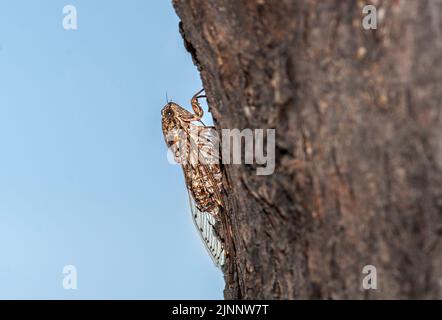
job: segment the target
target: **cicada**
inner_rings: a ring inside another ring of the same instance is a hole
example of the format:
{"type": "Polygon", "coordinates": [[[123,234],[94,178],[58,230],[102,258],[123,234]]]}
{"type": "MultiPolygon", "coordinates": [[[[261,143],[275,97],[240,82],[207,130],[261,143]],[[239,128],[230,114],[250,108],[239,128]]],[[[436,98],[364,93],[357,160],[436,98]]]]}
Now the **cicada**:
{"type": "Polygon", "coordinates": [[[226,249],[219,233],[219,227],[223,206],[222,192],[223,188],[219,157],[219,140],[215,129],[204,124],[201,119],[204,113],[198,99],[205,98],[201,90],[192,97],[191,101],[192,113],[175,103],[169,102],[164,106],[161,112],[162,118],[162,129],[167,146],[172,153],[175,161],[180,164],[183,170],[186,185],[188,191],[193,221],[211,257],[216,265],[220,267],[224,265],[226,257],[226,249]]]}

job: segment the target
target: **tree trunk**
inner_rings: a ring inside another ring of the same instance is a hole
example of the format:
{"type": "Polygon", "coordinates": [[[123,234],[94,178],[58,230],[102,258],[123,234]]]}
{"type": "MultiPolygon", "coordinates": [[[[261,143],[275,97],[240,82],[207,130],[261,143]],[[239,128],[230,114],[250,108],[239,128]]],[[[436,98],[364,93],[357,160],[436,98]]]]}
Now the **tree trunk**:
{"type": "Polygon", "coordinates": [[[173,0],[174,5],[181,20],[181,29],[186,45],[199,69],[208,98],[208,103],[217,128],[276,129],[276,168],[273,175],[256,176],[257,165],[224,165],[224,174],[229,223],[233,232],[232,267],[226,269],[226,299],[327,299],[442,298],[442,121],[441,112],[442,90],[442,0],[371,0],[377,7],[378,27],[375,31],[362,28],[364,0],[173,0]],[[367,264],[376,267],[377,289],[363,289],[364,269],[367,264]]]}

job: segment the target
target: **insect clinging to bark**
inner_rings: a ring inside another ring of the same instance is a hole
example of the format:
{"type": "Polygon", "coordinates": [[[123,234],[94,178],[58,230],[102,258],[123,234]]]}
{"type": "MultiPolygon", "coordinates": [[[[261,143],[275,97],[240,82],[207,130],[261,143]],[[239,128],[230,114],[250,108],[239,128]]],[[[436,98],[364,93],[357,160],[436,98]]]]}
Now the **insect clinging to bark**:
{"type": "Polygon", "coordinates": [[[161,111],[162,119],[162,128],[167,147],[172,151],[175,161],[181,164],[189,196],[193,220],[211,257],[216,265],[220,267],[224,265],[226,257],[226,251],[224,243],[221,239],[219,229],[223,207],[222,190],[222,177],[219,160],[219,146],[218,137],[213,127],[206,126],[201,120],[204,113],[198,99],[205,98],[201,90],[192,97],[191,101],[192,113],[173,102],[168,102],[161,111]]]}

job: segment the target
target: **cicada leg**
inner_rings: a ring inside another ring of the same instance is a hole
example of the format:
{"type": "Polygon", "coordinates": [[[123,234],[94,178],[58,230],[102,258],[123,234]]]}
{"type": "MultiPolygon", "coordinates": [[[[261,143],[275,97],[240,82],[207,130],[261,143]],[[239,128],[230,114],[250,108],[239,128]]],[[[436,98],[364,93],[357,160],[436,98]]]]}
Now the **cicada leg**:
{"type": "Polygon", "coordinates": [[[199,103],[198,99],[202,98],[206,98],[206,95],[201,95],[201,93],[205,90],[203,89],[202,89],[193,96],[191,100],[191,104],[192,108],[195,113],[195,117],[194,120],[197,121],[201,121],[201,119],[203,116],[204,112],[202,108],[199,103]]]}

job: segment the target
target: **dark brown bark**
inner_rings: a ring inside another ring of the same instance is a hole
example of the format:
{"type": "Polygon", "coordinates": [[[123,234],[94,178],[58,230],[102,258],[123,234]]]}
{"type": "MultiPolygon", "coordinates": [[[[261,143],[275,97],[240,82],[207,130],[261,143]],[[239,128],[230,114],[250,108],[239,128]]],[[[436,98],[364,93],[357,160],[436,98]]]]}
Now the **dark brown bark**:
{"type": "Polygon", "coordinates": [[[255,165],[225,165],[225,181],[235,247],[233,277],[227,276],[226,298],[290,299],[295,298],[371,298],[442,298],[442,123],[441,112],[442,90],[442,0],[370,1],[378,6],[378,30],[364,30],[361,25],[364,1],[346,0],[173,0],[180,19],[186,45],[199,69],[217,128],[276,128],[276,172],[269,176],[256,176],[255,165]],[[366,264],[377,267],[378,290],[361,290],[362,269],[366,264]]]}

